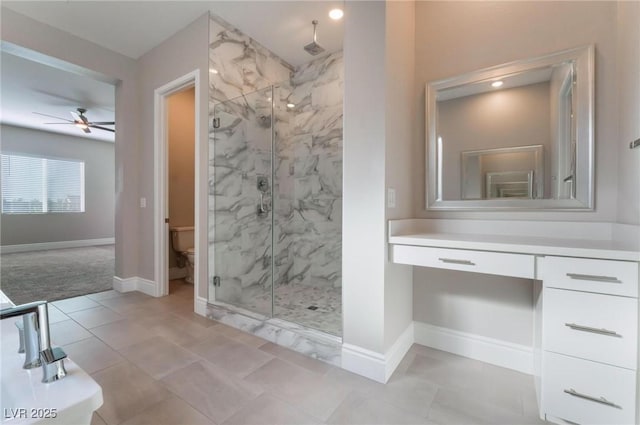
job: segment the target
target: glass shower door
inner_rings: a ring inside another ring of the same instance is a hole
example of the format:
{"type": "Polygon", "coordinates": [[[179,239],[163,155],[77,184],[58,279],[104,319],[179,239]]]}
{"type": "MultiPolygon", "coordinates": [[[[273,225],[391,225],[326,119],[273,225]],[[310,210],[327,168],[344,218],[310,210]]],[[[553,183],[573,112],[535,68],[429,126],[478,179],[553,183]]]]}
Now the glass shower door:
{"type": "Polygon", "coordinates": [[[272,88],[270,87],[217,104],[214,108],[214,136],[210,151],[210,162],[213,178],[210,185],[210,287],[209,296],[215,294],[215,301],[229,304],[270,317],[272,313],[272,262],[273,256],[272,173],[272,153],[273,127],[272,88]]]}

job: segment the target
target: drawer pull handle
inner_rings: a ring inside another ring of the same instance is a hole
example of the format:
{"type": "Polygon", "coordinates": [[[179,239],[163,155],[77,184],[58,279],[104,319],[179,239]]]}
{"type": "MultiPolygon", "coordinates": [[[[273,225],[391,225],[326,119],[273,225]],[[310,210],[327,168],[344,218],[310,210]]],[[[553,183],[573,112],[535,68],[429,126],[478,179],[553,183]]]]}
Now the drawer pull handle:
{"type": "Polygon", "coordinates": [[[600,282],[615,283],[623,283],[615,277],[604,276],[590,275],[571,273],[566,273],[567,276],[572,279],[592,281],[600,282]]]}
{"type": "Polygon", "coordinates": [[[471,261],[467,260],[463,260],[446,258],[439,258],[439,261],[446,263],[475,266],[475,265],[476,264],[471,261]]]}
{"type": "Polygon", "coordinates": [[[584,399],[602,404],[615,408],[622,409],[622,407],[608,400],[603,397],[594,397],[579,393],[572,388],[568,390],[565,388],[564,392],[572,396],[584,399]]]}
{"type": "Polygon", "coordinates": [[[595,328],[586,326],[578,325],[574,323],[565,323],[565,327],[566,326],[574,330],[582,331],[599,334],[617,337],[621,337],[623,336],[614,331],[609,330],[602,328],[595,328]]]}

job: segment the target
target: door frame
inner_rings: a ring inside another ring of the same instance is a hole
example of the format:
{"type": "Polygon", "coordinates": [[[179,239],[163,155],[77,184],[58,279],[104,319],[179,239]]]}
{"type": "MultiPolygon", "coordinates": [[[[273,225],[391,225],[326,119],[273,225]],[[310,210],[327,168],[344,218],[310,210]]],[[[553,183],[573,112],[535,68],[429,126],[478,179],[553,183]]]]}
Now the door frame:
{"type": "Polygon", "coordinates": [[[194,166],[194,243],[196,249],[196,255],[194,263],[194,300],[198,300],[198,290],[200,283],[201,252],[200,254],[201,231],[200,194],[202,182],[200,177],[200,158],[204,151],[203,142],[200,137],[200,70],[196,69],[154,90],[154,280],[156,284],[156,297],[164,296],[169,294],[168,271],[169,226],[167,221],[168,213],[168,136],[167,104],[168,97],[176,93],[193,87],[195,92],[194,111],[194,149],[195,153],[194,166]]]}

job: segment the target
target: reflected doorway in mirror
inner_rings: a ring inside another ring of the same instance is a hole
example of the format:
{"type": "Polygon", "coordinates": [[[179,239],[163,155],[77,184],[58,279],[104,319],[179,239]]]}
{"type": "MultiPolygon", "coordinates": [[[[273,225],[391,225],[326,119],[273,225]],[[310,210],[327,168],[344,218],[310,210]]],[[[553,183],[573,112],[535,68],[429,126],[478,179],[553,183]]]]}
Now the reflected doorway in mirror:
{"type": "Polygon", "coordinates": [[[534,172],[531,170],[527,172],[516,171],[498,172],[491,172],[486,174],[486,194],[488,199],[497,198],[526,198],[531,199],[534,197],[533,190],[533,180],[534,172]]]}
{"type": "Polygon", "coordinates": [[[466,200],[473,200],[503,198],[537,199],[545,197],[544,147],[540,145],[511,147],[461,152],[461,199],[466,200]]]}

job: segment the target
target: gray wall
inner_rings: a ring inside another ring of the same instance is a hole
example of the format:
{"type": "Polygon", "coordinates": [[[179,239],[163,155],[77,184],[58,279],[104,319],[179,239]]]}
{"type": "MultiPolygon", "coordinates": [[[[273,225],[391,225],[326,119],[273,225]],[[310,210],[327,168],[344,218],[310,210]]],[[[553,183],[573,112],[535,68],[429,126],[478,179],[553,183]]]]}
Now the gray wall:
{"type": "MultiPolygon", "coordinates": [[[[421,171],[414,186],[414,209],[416,217],[523,220],[616,221],[618,151],[616,143],[618,131],[616,84],[616,35],[617,11],[615,2],[416,2],[416,75],[415,88],[417,113],[413,168],[421,171]],[[425,210],[424,90],[427,82],[445,78],[523,58],[529,58],[594,43],[596,47],[595,137],[596,149],[596,210],[591,212],[434,212],[425,210]]],[[[414,273],[414,320],[525,345],[531,345],[533,314],[532,281],[500,277],[446,272],[416,267],[414,273]]]]}
{"type": "Polygon", "coordinates": [[[413,167],[421,171],[414,186],[415,216],[426,218],[450,218],[603,221],[615,221],[616,216],[618,155],[616,142],[618,131],[616,68],[616,35],[617,11],[615,2],[493,2],[489,1],[477,2],[418,1],[416,5],[416,82],[415,88],[417,112],[413,167]],[[520,59],[531,58],[588,44],[595,44],[596,55],[595,60],[595,153],[596,209],[592,212],[450,212],[425,211],[425,86],[429,82],[520,59]]]}
{"type": "MultiPolygon", "coordinates": [[[[385,353],[384,329],[385,325],[385,188],[385,120],[386,114],[385,79],[386,25],[386,3],[373,1],[350,1],[345,4],[344,67],[344,85],[343,206],[343,260],[342,264],[343,280],[343,343],[357,346],[379,353],[385,353]]],[[[343,367],[353,371],[358,364],[349,364],[343,355],[343,367]]]]}
{"type": "MultiPolygon", "coordinates": [[[[466,151],[536,145],[544,145],[545,197],[549,197],[550,165],[549,159],[550,147],[550,106],[549,83],[545,82],[503,90],[494,91],[438,102],[438,134],[443,140],[443,200],[461,199],[461,154],[466,151]]],[[[512,170],[523,170],[514,163],[512,170]]]]}
{"type": "MultiPolygon", "coordinates": [[[[205,14],[177,33],[139,58],[137,62],[136,74],[139,82],[140,121],[136,124],[140,126],[140,140],[137,146],[140,150],[140,159],[136,166],[136,170],[139,176],[139,196],[147,198],[147,207],[139,210],[137,236],[140,241],[138,259],[137,276],[150,280],[154,280],[154,190],[155,186],[154,173],[154,91],[166,84],[195,70],[199,72],[200,84],[200,91],[195,95],[199,102],[196,107],[200,115],[199,127],[194,130],[203,150],[194,167],[201,172],[195,178],[204,183],[207,177],[207,162],[206,145],[207,135],[208,59],[207,51],[208,29],[208,14],[205,14]]],[[[200,285],[197,289],[199,297],[206,297],[206,237],[202,237],[196,249],[200,285]]],[[[199,221],[196,225],[204,236],[206,227],[206,193],[208,189],[203,183],[196,199],[200,200],[199,221]]]]}
{"type": "MultiPolygon", "coordinates": [[[[385,81],[385,99],[387,104],[385,114],[385,188],[393,188],[396,192],[396,203],[395,207],[384,206],[385,220],[407,218],[412,216],[410,193],[415,171],[411,169],[412,145],[415,134],[412,125],[415,121],[414,91],[415,69],[415,2],[411,1],[385,2],[385,74],[394,78],[387,77],[385,81]]],[[[390,349],[399,337],[412,322],[412,279],[413,267],[389,262],[388,245],[385,245],[384,294],[384,352],[390,349]]],[[[350,140],[345,138],[347,144],[350,140]]]]}
{"type": "Polygon", "coordinates": [[[75,137],[11,126],[1,125],[2,154],[26,154],[54,158],[80,160],[85,162],[85,213],[52,213],[32,215],[2,215],[1,220],[2,231],[0,240],[2,245],[11,245],[93,239],[114,237],[114,201],[115,187],[114,144],[80,137],[75,137]]]}
{"type": "Polygon", "coordinates": [[[618,171],[619,182],[618,187],[617,221],[621,223],[640,225],[640,147],[630,151],[627,144],[640,137],[640,2],[618,2],[618,65],[619,127],[619,137],[617,141],[620,157],[618,171]]]}

